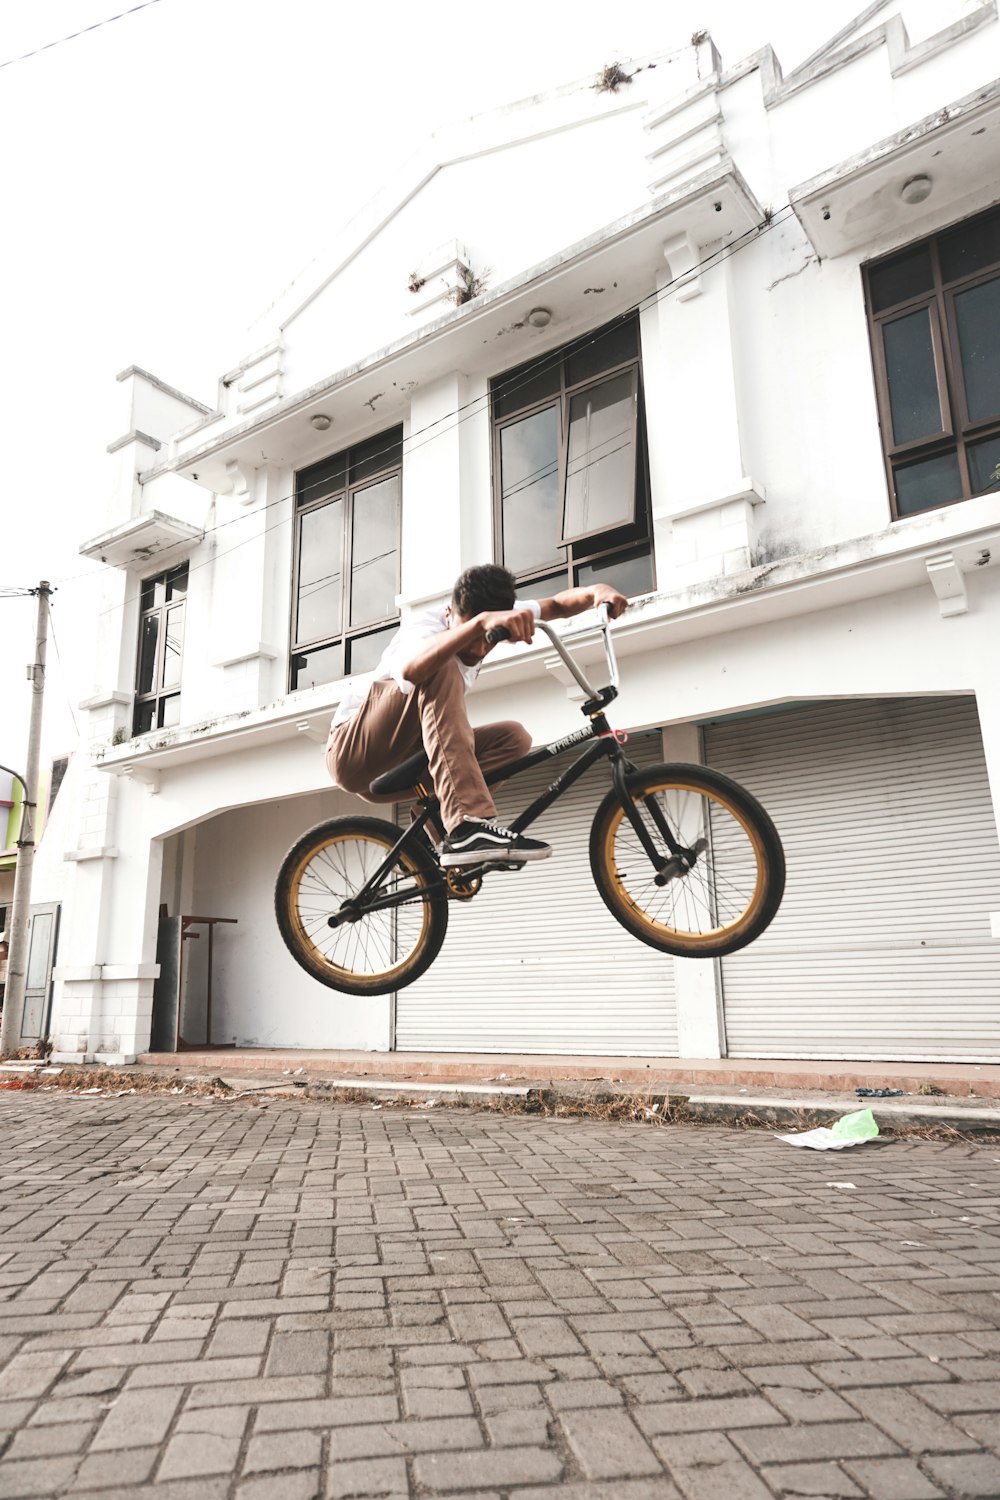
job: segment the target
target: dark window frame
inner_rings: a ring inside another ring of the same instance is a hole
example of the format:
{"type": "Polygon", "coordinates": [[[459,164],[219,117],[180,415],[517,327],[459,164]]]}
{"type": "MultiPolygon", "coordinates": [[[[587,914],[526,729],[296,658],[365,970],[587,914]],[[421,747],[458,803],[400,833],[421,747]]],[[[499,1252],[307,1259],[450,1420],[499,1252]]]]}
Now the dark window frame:
{"type": "Polygon", "coordinates": [[[977,443],[1000,437],[1000,411],[972,422],[970,418],[955,306],[956,297],[981,285],[1000,281],[1000,250],[990,263],[946,279],[941,256],[942,241],[966,232],[971,235],[990,220],[1000,218],[1000,206],[947,227],[928,237],[901,247],[862,266],[864,292],[882,449],[893,521],[959,503],[979,495],[993,493],[996,487],[974,488],[968,453],[977,443]],[[883,331],[886,325],[927,308],[941,423],[939,430],[897,444],[895,440],[883,331]],[[921,461],[954,456],[962,493],[917,507],[900,509],[896,474],[921,461]],[[875,309],[873,278],[892,261],[927,251],[931,281],[927,289],[875,309]]]}
{"type": "Polygon", "coordinates": [[[341,671],[323,681],[337,681],[375,666],[374,660],[352,667],[352,656],[369,638],[385,635],[387,641],[399,624],[400,612],[351,624],[354,602],[354,520],[356,504],[366,491],[395,478],[399,487],[396,499],[396,556],[393,595],[398,595],[401,585],[402,505],[402,426],[398,426],[332,454],[295,474],[295,522],[293,530],[292,585],[289,630],[288,683],[290,692],[302,690],[310,684],[296,680],[310,654],[340,646],[342,654],[341,671]],[[340,629],[309,638],[299,636],[301,535],[303,518],[338,502],[342,503],[340,629]],[[333,473],[328,483],[311,479],[321,468],[342,469],[342,479],[333,473]]]}
{"type": "Polygon", "coordinates": [[[132,728],[133,735],[151,732],[179,722],[179,702],[181,694],[181,665],[183,657],[183,632],[176,682],[165,683],[168,633],[166,627],[169,615],[180,614],[184,626],[186,622],[189,566],[187,562],[140,581],[140,613],[138,625],[132,728]],[[156,640],[151,675],[152,687],[144,691],[139,690],[144,659],[143,645],[148,623],[156,619],[156,640]],[[178,718],[166,722],[167,706],[177,699],[178,718]],[[162,599],[157,603],[157,591],[162,588],[162,599]],[[150,721],[144,723],[147,713],[150,721]]]}
{"type": "Polygon", "coordinates": [[[575,586],[580,572],[597,564],[611,564],[649,556],[650,588],[656,588],[640,330],[638,316],[632,315],[592,331],[531,361],[503,372],[490,381],[491,448],[494,557],[505,566],[501,446],[503,429],[554,407],[558,418],[558,469],[560,516],[558,551],[563,554],[564,562],[554,559],[514,573],[520,590],[553,582],[565,572],[569,587],[575,586]],[[568,459],[570,399],[625,372],[633,372],[634,404],[632,426],[633,472],[635,491],[631,523],[565,539],[566,517],[566,467],[568,459]],[[634,323],[636,352],[571,381],[567,378],[569,362],[605,335],[611,335],[627,323],[634,323]],[[532,371],[551,373],[558,366],[559,388],[518,408],[510,381],[522,375],[518,383],[527,386],[536,378],[532,371]],[[506,408],[501,416],[496,413],[499,403],[506,408]]]}

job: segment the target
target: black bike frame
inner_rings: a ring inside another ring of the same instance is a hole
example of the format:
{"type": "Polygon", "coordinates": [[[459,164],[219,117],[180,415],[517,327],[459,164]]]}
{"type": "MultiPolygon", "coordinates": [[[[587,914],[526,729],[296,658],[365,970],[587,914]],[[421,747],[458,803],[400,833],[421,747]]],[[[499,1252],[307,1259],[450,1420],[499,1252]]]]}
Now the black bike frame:
{"type": "MultiPolygon", "coordinates": [[[[612,761],[612,781],[622,806],[643,848],[658,873],[669,864],[656,848],[630,796],[628,783],[638,770],[628,759],[615,733],[600,712],[583,729],[539,748],[487,774],[485,778],[487,785],[492,786],[511,779],[577,744],[588,744],[588,748],[522,812],[510,824],[512,831],[519,833],[528,827],[599,760],[607,758],[612,761]]],[[[416,897],[412,891],[371,898],[394,865],[399,852],[416,839],[439,806],[438,798],[432,795],[420,798],[421,812],[401,835],[379,867],[353,899],[340,909],[383,910],[412,901],[416,897]]],[[[676,841],[655,799],[642,799],[674,859],[689,854],[676,841]]],[[[471,865],[468,873],[473,876],[480,867],[471,865]]],[[[439,872],[438,886],[445,881],[444,872],[439,872]]]]}

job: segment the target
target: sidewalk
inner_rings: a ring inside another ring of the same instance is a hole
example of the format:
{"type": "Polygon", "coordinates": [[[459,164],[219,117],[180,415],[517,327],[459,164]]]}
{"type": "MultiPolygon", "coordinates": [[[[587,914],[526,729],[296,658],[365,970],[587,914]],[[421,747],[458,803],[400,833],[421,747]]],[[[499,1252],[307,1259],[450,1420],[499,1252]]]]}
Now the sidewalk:
{"type": "Polygon", "coordinates": [[[540,1094],[583,1103],[629,1094],[684,1101],[687,1115],[721,1122],[755,1114],[770,1123],[798,1124],[807,1116],[818,1121],[871,1105],[886,1124],[929,1125],[1000,1133],[1000,1064],[649,1058],[563,1055],[279,1050],[263,1049],[193,1049],[174,1054],[150,1053],[139,1058],[139,1066],[149,1072],[190,1077],[221,1077],[240,1086],[303,1088],[314,1094],[345,1088],[379,1097],[434,1094],[439,1100],[540,1094]],[[899,1090],[901,1094],[887,1098],[858,1097],[857,1088],[899,1090]]]}
{"type": "Polygon", "coordinates": [[[298,1074],[358,1082],[385,1080],[416,1083],[493,1083],[594,1082],[665,1092],[686,1092],[690,1088],[713,1088],[851,1093],[858,1087],[901,1089],[905,1095],[926,1093],[1000,1101],[1000,1064],[826,1061],[812,1060],[693,1059],[534,1054],[335,1051],[218,1048],[142,1054],[138,1064],[154,1068],[271,1073],[290,1070],[298,1074]]]}

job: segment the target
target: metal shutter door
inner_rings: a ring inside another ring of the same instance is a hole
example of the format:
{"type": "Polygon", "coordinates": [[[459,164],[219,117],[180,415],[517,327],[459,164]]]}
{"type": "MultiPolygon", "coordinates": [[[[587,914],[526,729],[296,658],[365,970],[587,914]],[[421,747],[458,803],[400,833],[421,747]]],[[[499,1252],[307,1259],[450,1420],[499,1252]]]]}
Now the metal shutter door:
{"type": "Polygon", "coordinates": [[[730,1056],[983,1061],[1000,1059],[1000,944],[990,937],[989,912],[1000,909],[1000,855],[974,698],[964,697],[839,702],[729,722],[705,731],[706,759],[757,794],[774,819],[785,847],[789,874],[783,906],[771,928],[751,947],[722,961],[726,1029],[730,1056]]]}
{"type": "MultiPolygon", "coordinates": [[[[672,960],[632,938],[610,915],[597,892],[590,873],[588,843],[593,813],[611,782],[606,769],[595,766],[528,830],[554,845],[552,858],[521,871],[492,875],[471,903],[451,902],[449,928],[443,951],[428,974],[398,994],[395,1043],[398,1049],[677,1056],[672,960]]],[[[497,789],[498,818],[512,818],[549,785],[580,751],[571,751],[497,789]]],[[[640,766],[662,761],[662,743],[658,734],[630,740],[629,755],[640,766]]]]}

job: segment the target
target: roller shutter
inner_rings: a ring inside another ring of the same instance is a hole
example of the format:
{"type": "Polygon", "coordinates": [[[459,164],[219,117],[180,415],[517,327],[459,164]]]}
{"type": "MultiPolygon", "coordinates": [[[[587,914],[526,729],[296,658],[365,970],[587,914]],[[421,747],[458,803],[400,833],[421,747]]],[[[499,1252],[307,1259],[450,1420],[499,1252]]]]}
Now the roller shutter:
{"type": "MultiPolygon", "coordinates": [[[[601,901],[590,874],[588,844],[593,815],[610,782],[606,766],[597,765],[555,803],[530,831],[553,844],[553,857],[519,871],[492,875],[471,903],[451,902],[448,934],[443,951],[428,974],[397,996],[396,1045],[399,1050],[443,1050],[676,1056],[677,1046],[672,960],[633,939],[614,920],[601,901]]],[[[499,819],[513,818],[575,758],[572,751],[498,789],[499,819]]],[[[663,759],[659,734],[630,740],[628,753],[637,764],[655,764],[663,759]]]]}
{"type": "Polygon", "coordinates": [[[789,874],[783,907],[771,928],[750,948],[721,961],[728,1049],[730,1056],[989,1061],[1000,1059],[1000,944],[990,936],[990,913],[1000,910],[1000,855],[974,698],[962,697],[839,702],[736,720],[705,729],[706,760],[753,790],[775,819],[785,847],[789,874]]]}

